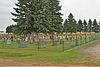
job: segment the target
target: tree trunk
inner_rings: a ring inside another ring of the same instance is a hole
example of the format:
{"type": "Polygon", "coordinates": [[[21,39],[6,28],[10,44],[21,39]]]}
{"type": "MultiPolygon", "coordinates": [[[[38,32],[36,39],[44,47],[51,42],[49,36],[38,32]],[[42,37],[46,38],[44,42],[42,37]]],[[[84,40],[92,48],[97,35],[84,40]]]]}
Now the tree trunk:
{"type": "Polygon", "coordinates": [[[77,32],[75,33],[76,37],[76,46],[78,46],[78,41],[77,32]]]}
{"type": "Polygon", "coordinates": [[[74,47],[75,43],[74,45],[74,37],[72,32],[71,34],[71,39],[70,37],[71,41],[71,47],[74,47]]]}
{"type": "Polygon", "coordinates": [[[44,34],[42,33],[40,33],[38,37],[39,37],[38,49],[39,48],[45,48],[46,47],[45,42],[44,34]]]}
{"type": "Polygon", "coordinates": [[[95,33],[95,40],[96,38],[96,31],[95,33]]]}
{"type": "Polygon", "coordinates": [[[80,46],[82,43],[82,35],[80,31],[80,46]]]}
{"type": "Polygon", "coordinates": [[[52,44],[53,42],[52,46],[58,45],[57,44],[57,38],[53,32],[51,36],[52,38],[52,44]]]}
{"type": "Polygon", "coordinates": [[[23,36],[23,40],[25,41],[27,36],[25,33],[23,36]]]}
{"type": "Polygon", "coordinates": [[[84,32],[85,34],[85,44],[87,41],[87,37],[86,32],[84,32]]]}
{"type": "Polygon", "coordinates": [[[90,40],[91,42],[92,35],[90,31],[90,40]]]}
{"type": "Polygon", "coordinates": [[[30,42],[31,44],[35,42],[35,33],[33,31],[32,34],[30,36],[30,42]]]}
{"type": "Polygon", "coordinates": [[[66,31],[66,40],[68,40],[68,33],[66,31]]]}

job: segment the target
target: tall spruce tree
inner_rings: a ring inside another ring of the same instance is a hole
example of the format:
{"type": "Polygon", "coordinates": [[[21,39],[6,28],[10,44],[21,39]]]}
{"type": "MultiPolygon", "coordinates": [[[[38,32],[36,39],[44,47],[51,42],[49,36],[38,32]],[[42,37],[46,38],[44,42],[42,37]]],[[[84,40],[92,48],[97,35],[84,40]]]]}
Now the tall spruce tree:
{"type": "Polygon", "coordinates": [[[16,22],[17,22],[17,26],[19,27],[22,34],[26,34],[29,33],[28,27],[29,25],[28,26],[28,21],[25,13],[26,5],[26,1],[24,0],[18,0],[18,3],[15,4],[17,7],[13,9],[17,12],[15,13],[10,13],[14,16],[16,17],[12,19],[16,22]]]}
{"type": "Polygon", "coordinates": [[[48,12],[47,14],[48,16],[47,17],[51,20],[49,20],[51,27],[50,32],[61,32],[62,30],[62,22],[63,20],[61,16],[62,16],[61,11],[60,13],[61,7],[59,4],[59,0],[48,0],[48,10],[47,8],[48,12]]]}
{"type": "Polygon", "coordinates": [[[71,34],[76,32],[76,22],[72,13],[70,13],[68,17],[68,30],[71,34]]]}
{"type": "Polygon", "coordinates": [[[92,40],[92,26],[93,24],[91,19],[89,19],[88,24],[88,31],[90,34],[90,35],[89,39],[92,40]]]}
{"type": "Polygon", "coordinates": [[[61,10],[61,6],[59,6],[59,1],[57,0],[18,0],[18,3],[15,5],[18,7],[13,9],[17,12],[16,13],[12,13],[13,16],[14,14],[15,18],[13,19],[16,23],[17,21],[17,24],[22,32],[22,33],[26,34],[34,32],[39,33],[41,33],[50,32],[48,33],[52,32],[50,33],[61,32],[62,30],[62,20],[63,22],[61,15],[62,15],[59,11],[61,10]]]}
{"type": "Polygon", "coordinates": [[[79,32],[80,32],[80,43],[81,45],[83,41],[82,40],[82,34],[83,28],[83,24],[81,19],[79,19],[78,24],[77,26],[79,27],[77,27],[79,32]]]}
{"type": "Polygon", "coordinates": [[[99,33],[100,31],[100,23],[99,21],[98,25],[99,33]]]}
{"type": "Polygon", "coordinates": [[[63,20],[61,16],[62,16],[61,11],[60,13],[61,7],[59,4],[59,0],[48,0],[47,5],[47,13],[46,17],[47,17],[50,28],[49,26],[49,30],[51,34],[51,38],[53,42],[53,45],[56,45],[57,44],[55,40],[55,36],[56,38],[55,34],[54,36],[55,32],[58,33],[62,32],[62,22],[63,20]]]}
{"type": "Polygon", "coordinates": [[[74,32],[75,34],[77,29],[76,20],[74,18],[73,14],[71,12],[68,17],[68,30],[71,34],[71,42],[72,44],[71,45],[72,47],[75,46],[74,42],[75,38],[73,34],[74,32]]]}
{"type": "Polygon", "coordinates": [[[68,40],[68,34],[67,36],[68,32],[68,20],[66,18],[65,21],[63,25],[63,32],[67,33],[66,34],[66,40],[68,40]]]}
{"type": "Polygon", "coordinates": [[[95,32],[95,36],[96,38],[96,33],[98,33],[99,27],[98,29],[98,24],[96,20],[97,19],[94,19],[93,24],[93,32],[95,32]]]}
{"type": "Polygon", "coordinates": [[[45,26],[49,24],[45,22],[46,17],[45,14],[46,14],[45,10],[48,10],[44,7],[46,7],[45,3],[46,5],[45,0],[18,0],[18,3],[15,5],[18,7],[13,9],[15,10],[17,14],[13,13],[11,14],[17,17],[15,18],[17,19],[13,19],[16,23],[17,21],[17,25],[21,27],[23,31],[22,32],[26,31],[27,33],[38,32],[44,32],[48,31],[46,27],[48,26],[45,26]]]}
{"type": "Polygon", "coordinates": [[[86,20],[84,20],[83,25],[83,29],[85,36],[85,44],[87,41],[87,36],[86,32],[88,31],[87,28],[87,24],[86,20]]]}

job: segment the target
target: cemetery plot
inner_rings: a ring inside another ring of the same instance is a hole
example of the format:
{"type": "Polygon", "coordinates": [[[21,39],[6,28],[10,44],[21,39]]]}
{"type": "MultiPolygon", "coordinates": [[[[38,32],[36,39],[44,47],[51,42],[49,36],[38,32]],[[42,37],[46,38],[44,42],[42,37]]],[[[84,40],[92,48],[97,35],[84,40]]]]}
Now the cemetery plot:
{"type": "MultiPolygon", "coordinates": [[[[56,49],[54,48],[57,47],[58,47],[56,50],[57,51],[59,52],[69,50],[75,47],[80,46],[87,43],[92,41],[95,40],[99,39],[99,34],[95,35],[93,34],[91,34],[95,36],[93,37],[91,37],[87,32],[87,35],[86,35],[83,33],[81,38],[80,36],[77,32],[77,34],[74,33],[72,37],[70,33],[68,33],[67,39],[67,41],[65,36],[63,33],[61,37],[60,33],[58,36],[55,35],[52,43],[52,39],[50,39],[50,35],[44,36],[46,34],[40,33],[38,37],[37,35],[34,39],[36,40],[32,43],[30,43],[30,39],[26,41],[25,39],[21,39],[19,38],[20,37],[14,38],[13,42],[9,37],[9,39],[5,38],[6,39],[1,39],[1,43],[2,43],[0,46],[0,48],[22,48],[31,49],[32,48],[38,51],[38,50],[43,51],[41,50],[46,51],[50,51],[51,50],[52,51],[56,49]],[[53,45],[54,44],[56,45],[53,45]]],[[[27,36],[26,38],[28,38],[27,36]]]]}

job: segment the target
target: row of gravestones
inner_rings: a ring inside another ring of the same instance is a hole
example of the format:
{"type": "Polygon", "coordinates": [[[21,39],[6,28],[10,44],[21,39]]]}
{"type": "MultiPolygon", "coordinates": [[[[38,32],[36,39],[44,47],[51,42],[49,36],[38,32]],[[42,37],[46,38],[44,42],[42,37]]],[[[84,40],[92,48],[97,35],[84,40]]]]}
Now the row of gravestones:
{"type": "MultiPolygon", "coordinates": [[[[96,35],[93,37],[94,36],[85,37],[84,40],[81,36],[80,41],[80,45],[84,44],[85,43],[87,43],[94,40],[99,39],[100,39],[100,35],[98,34],[96,35]],[[88,37],[88,42],[87,40],[88,37]],[[85,42],[83,42],[83,41],[84,41],[85,42]]],[[[70,44],[71,42],[71,47],[79,46],[78,45],[78,38],[73,36],[72,35],[71,40],[70,44]]]]}
{"type": "MultiPolygon", "coordinates": [[[[13,41],[11,37],[4,37],[4,43],[7,45],[11,45],[13,41]]],[[[17,42],[19,46],[19,48],[25,48],[26,46],[25,41],[23,40],[17,40],[17,42]]]]}
{"type": "MultiPolygon", "coordinates": [[[[38,48],[45,48],[46,46],[44,38],[40,37],[39,36],[39,40],[37,46],[38,44],[38,48]]],[[[17,39],[17,42],[19,46],[19,48],[26,48],[26,42],[25,41],[21,39],[17,39]]],[[[10,37],[5,37],[4,39],[4,43],[7,45],[11,45],[13,41],[12,40],[10,37]]],[[[64,44],[64,40],[62,38],[60,41],[60,44],[64,44]]]]}
{"type": "MultiPolygon", "coordinates": [[[[38,48],[45,48],[46,47],[45,42],[43,36],[45,35],[41,35],[39,38],[38,44],[38,48]]],[[[25,48],[26,46],[26,44],[24,40],[18,39],[17,42],[19,46],[19,48],[25,48]]],[[[12,44],[12,38],[10,37],[7,38],[6,36],[4,39],[4,42],[8,45],[12,44]]],[[[74,47],[75,46],[75,42],[76,42],[74,37],[72,37],[71,40],[71,47],[74,47]]],[[[60,44],[64,45],[64,39],[63,38],[59,40],[60,44]]],[[[100,37],[98,35],[95,37],[100,37]]]]}

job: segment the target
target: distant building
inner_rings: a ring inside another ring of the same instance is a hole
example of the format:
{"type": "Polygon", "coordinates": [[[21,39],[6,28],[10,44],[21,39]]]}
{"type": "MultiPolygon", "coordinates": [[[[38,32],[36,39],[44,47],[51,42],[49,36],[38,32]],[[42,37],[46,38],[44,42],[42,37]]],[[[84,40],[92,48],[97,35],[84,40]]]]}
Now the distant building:
{"type": "Polygon", "coordinates": [[[0,31],[0,34],[5,34],[5,31],[0,31]]]}

